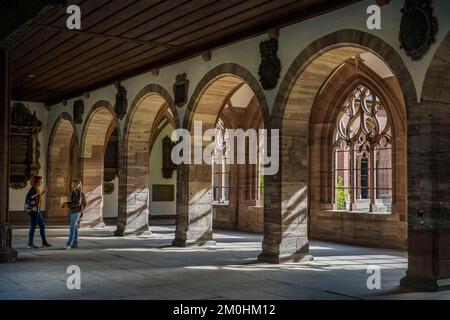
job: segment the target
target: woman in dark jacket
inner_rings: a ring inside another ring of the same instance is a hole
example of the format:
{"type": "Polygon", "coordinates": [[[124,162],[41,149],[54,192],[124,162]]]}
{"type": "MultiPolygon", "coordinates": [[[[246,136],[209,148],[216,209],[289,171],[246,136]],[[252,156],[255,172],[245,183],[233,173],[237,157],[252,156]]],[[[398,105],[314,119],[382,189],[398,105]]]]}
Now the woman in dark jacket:
{"type": "Polygon", "coordinates": [[[30,225],[28,247],[35,249],[39,248],[34,244],[34,237],[36,226],[39,225],[42,242],[42,247],[51,247],[46,238],[44,218],[41,212],[41,208],[44,194],[47,192],[47,188],[41,193],[40,188],[42,185],[42,180],[43,180],[41,176],[33,176],[30,181],[31,189],[27,192],[25,210],[30,217],[30,225]]]}
{"type": "Polygon", "coordinates": [[[83,211],[86,206],[86,201],[84,193],[82,191],[82,184],[80,180],[76,179],[72,181],[71,201],[63,205],[63,207],[68,207],[70,211],[70,227],[69,238],[66,244],[66,249],[78,248],[78,223],[83,211]]]}

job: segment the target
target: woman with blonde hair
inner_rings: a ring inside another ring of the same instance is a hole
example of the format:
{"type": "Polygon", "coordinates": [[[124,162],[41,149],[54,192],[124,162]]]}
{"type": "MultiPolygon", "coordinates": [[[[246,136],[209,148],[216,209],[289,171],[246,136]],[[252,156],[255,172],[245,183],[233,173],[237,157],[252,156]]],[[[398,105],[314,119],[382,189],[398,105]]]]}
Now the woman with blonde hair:
{"type": "Polygon", "coordinates": [[[82,183],[80,179],[76,179],[72,181],[72,186],[71,201],[63,205],[63,207],[68,207],[70,212],[70,227],[69,238],[66,244],[66,249],[78,248],[78,223],[80,218],[82,217],[83,211],[86,206],[86,202],[85,195],[82,191],[82,183]]]}
{"type": "Polygon", "coordinates": [[[41,240],[42,238],[42,247],[51,247],[46,238],[44,218],[41,212],[41,208],[44,194],[47,192],[48,188],[41,192],[40,188],[43,182],[43,178],[40,176],[33,176],[30,180],[31,187],[26,196],[25,205],[25,210],[30,217],[31,222],[30,225],[28,247],[35,249],[39,248],[34,244],[34,237],[36,226],[39,225],[41,240]]]}

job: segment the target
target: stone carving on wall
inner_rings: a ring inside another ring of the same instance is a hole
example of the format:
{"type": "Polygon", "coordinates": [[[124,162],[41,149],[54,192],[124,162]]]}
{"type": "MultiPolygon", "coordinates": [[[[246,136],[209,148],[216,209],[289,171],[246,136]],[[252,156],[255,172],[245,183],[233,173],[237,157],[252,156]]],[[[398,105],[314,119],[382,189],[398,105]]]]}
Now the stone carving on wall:
{"type": "Polygon", "coordinates": [[[80,124],[83,122],[84,108],[84,101],[82,100],[78,100],[73,102],[73,113],[74,123],[76,124],[80,124]]]}
{"type": "Polygon", "coordinates": [[[162,139],[162,158],[163,156],[162,163],[162,169],[163,177],[166,179],[171,179],[172,177],[173,172],[176,168],[176,165],[172,162],[171,155],[172,150],[175,144],[168,135],[162,139]]]}
{"type": "Polygon", "coordinates": [[[280,60],[277,55],[278,47],[278,40],[271,38],[271,39],[261,42],[260,45],[261,63],[259,69],[260,82],[261,82],[263,89],[268,90],[274,89],[277,85],[278,81],[280,77],[281,68],[281,64],[280,60]]]}
{"type": "Polygon", "coordinates": [[[119,83],[116,84],[117,91],[114,109],[115,113],[120,120],[121,120],[125,117],[127,110],[128,105],[127,96],[127,92],[125,88],[119,83]]]}
{"type": "Polygon", "coordinates": [[[401,44],[401,48],[405,50],[406,54],[411,57],[412,60],[420,60],[428,50],[431,44],[436,41],[435,37],[438,31],[438,21],[433,15],[433,10],[431,6],[431,0],[405,0],[405,4],[402,10],[401,9],[402,15],[399,39],[401,44]]]}
{"type": "Polygon", "coordinates": [[[42,123],[37,117],[35,112],[32,114],[23,103],[15,103],[11,109],[11,120],[10,175],[10,186],[14,189],[21,189],[26,187],[29,180],[32,176],[38,174],[41,167],[39,162],[40,152],[40,143],[38,137],[39,133],[42,129],[42,123]]]}
{"type": "Polygon", "coordinates": [[[189,81],[187,77],[186,73],[181,74],[177,75],[176,80],[176,81],[173,86],[174,96],[174,104],[179,107],[181,107],[187,103],[188,97],[189,81]]]}
{"type": "Polygon", "coordinates": [[[109,195],[113,193],[115,188],[114,185],[114,183],[110,182],[104,182],[103,187],[103,192],[105,195],[109,195]]]}

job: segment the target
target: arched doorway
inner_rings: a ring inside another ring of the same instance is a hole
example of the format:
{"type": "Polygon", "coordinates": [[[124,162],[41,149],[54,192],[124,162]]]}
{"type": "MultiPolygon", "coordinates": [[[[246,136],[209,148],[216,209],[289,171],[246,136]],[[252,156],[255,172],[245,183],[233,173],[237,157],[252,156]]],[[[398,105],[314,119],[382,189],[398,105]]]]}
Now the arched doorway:
{"type": "Polygon", "coordinates": [[[110,104],[105,101],[98,101],[91,109],[84,126],[80,158],[81,162],[81,177],[83,184],[83,190],[85,193],[88,204],[81,222],[81,226],[98,227],[105,226],[103,218],[104,194],[104,159],[106,146],[109,136],[114,129],[119,127],[118,121],[115,117],[110,104]]]}
{"type": "Polygon", "coordinates": [[[386,248],[405,249],[407,245],[407,165],[406,112],[400,88],[397,81],[385,63],[372,53],[365,52],[343,62],[325,81],[315,99],[311,112],[309,124],[309,238],[369,246],[377,246],[386,248]]]}
{"type": "MultiPolygon", "coordinates": [[[[257,81],[247,70],[237,64],[223,64],[208,72],[198,85],[189,103],[183,127],[190,132],[190,137],[193,147],[191,164],[180,165],[178,169],[179,193],[182,198],[178,201],[176,235],[173,244],[177,246],[185,246],[191,244],[207,244],[213,240],[213,222],[217,227],[238,229],[239,225],[239,204],[253,197],[254,210],[248,210],[246,217],[253,215],[254,219],[262,222],[264,214],[261,204],[257,207],[255,203],[264,197],[255,198],[259,178],[256,167],[252,169],[235,163],[230,166],[225,163],[218,163],[213,160],[211,165],[201,158],[210,143],[202,138],[206,132],[216,129],[223,132],[227,129],[256,129],[253,124],[241,123],[242,117],[238,115],[244,112],[249,112],[256,118],[247,120],[255,120],[261,128],[270,116],[264,94],[257,81]],[[241,180],[238,176],[238,171],[254,173],[251,178],[241,180]],[[247,188],[249,180],[253,182],[254,190],[250,191],[253,187],[247,188]]],[[[214,154],[217,150],[210,149],[208,154],[214,154]]],[[[232,152],[231,157],[237,156],[232,152]]],[[[240,214],[245,214],[243,209],[240,214]]]]}
{"type": "MultiPolygon", "coordinates": [[[[410,102],[417,98],[414,85],[411,77],[401,58],[395,50],[382,40],[372,35],[356,30],[341,30],[317,40],[300,53],[298,57],[294,60],[281,84],[274,106],[270,126],[281,130],[280,153],[280,160],[281,166],[277,175],[268,177],[267,185],[270,189],[270,193],[280,197],[272,199],[272,206],[280,208],[273,212],[272,219],[276,219],[280,224],[277,232],[265,233],[262,258],[268,261],[275,261],[280,258],[294,258],[298,260],[307,255],[309,251],[308,228],[311,211],[310,200],[315,199],[320,199],[323,194],[311,193],[311,184],[321,185],[322,181],[317,181],[317,172],[320,172],[320,164],[310,157],[314,142],[310,133],[310,121],[316,99],[327,80],[346,61],[368,53],[372,54],[385,63],[398,83],[401,89],[398,93],[399,99],[403,101],[407,109],[410,102]]],[[[400,212],[398,219],[406,219],[405,214],[400,212]]],[[[332,96],[326,98],[332,101],[332,96]]]]}
{"type": "Polygon", "coordinates": [[[62,204],[68,201],[70,196],[71,181],[78,176],[78,143],[77,134],[70,115],[66,113],[62,113],[56,121],[51,133],[49,145],[48,158],[48,181],[49,190],[47,198],[47,221],[50,223],[62,223],[66,224],[68,219],[67,209],[62,208],[62,204]]]}
{"type": "Polygon", "coordinates": [[[156,126],[159,124],[154,121],[169,108],[173,123],[178,123],[176,111],[173,106],[172,99],[165,89],[158,85],[149,85],[138,93],[132,104],[128,113],[124,130],[124,135],[121,144],[121,154],[119,176],[119,213],[118,226],[115,234],[121,236],[125,234],[146,234],[150,233],[148,224],[149,214],[149,167],[150,145],[151,139],[156,126]]]}

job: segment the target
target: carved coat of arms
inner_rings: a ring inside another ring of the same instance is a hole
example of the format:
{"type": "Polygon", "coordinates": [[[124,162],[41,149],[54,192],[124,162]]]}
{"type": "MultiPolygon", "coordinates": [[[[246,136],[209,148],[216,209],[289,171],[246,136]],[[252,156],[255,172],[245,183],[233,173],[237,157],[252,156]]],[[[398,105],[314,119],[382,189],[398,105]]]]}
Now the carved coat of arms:
{"type": "Polygon", "coordinates": [[[259,69],[260,82],[261,82],[263,89],[268,90],[274,89],[277,85],[281,70],[281,64],[280,60],[277,55],[278,47],[278,40],[274,39],[269,39],[269,40],[261,42],[260,45],[261,63],[259,69]]]}

